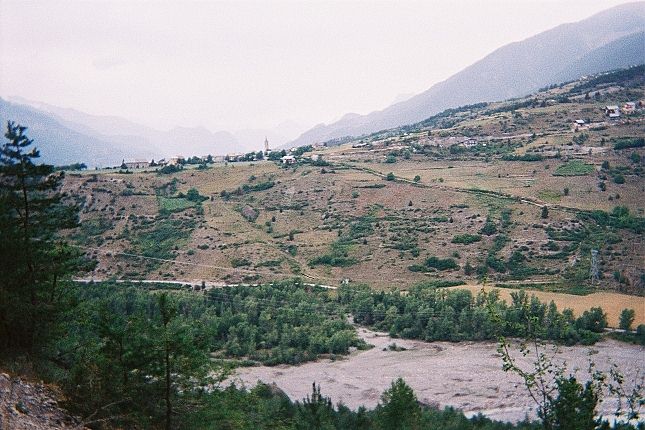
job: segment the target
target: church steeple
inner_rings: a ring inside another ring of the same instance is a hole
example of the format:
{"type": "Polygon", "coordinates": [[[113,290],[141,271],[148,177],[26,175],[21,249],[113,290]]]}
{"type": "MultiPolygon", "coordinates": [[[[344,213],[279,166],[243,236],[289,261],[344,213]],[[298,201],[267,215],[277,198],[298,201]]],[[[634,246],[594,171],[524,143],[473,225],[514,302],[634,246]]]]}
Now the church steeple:
{"type": "Polygon", "coordinates": [[[267,155],[270,151],[268,139],[265,135],[264,147],[265,145],[265,153],[267,153],[267,155]]]}

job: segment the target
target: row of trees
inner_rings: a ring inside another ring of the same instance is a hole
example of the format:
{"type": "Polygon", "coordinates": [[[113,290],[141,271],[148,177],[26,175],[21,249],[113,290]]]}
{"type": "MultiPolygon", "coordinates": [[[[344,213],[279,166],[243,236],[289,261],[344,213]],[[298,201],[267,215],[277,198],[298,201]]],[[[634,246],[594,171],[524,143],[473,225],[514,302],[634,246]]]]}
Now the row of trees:
{"type": "Polygon", "coordinates": [[[380,403],[375,409],[369,410],[362,407],[354,411],[341,404],[333,405],[331,400],[321,393],[321,388],[314,383],[311,395],[299,402],[292,402],[282,393],[267,385],[259,385],[248,391],[233,386],[214,393],[207,400],[209,406],[187,417],[185,425],[188,430],[203,430],[217,428],[248,430],[263,428],[290,430],[408,430],[416,429],[443,430],[536,430],[542,427],[537,423],[522,422],[517,424],[496,422],[482,416],[477,416],[467,419],[462,412],[449,408],[441,410],[420,405],[414,391],[401,379],[397,379],[381,396],[380,403]]]}
{"type": "Polygon", "coordinates": [[[387,331],[393,336],[431,341],[496,340],[500,335],[524,338],[533,333],[530,324],[531,320],[538,330],[535,334],[539,337],[569,344],[581,343],[592,344],[600,338],[600,334],[607,325],[606,315],[601,308],[593,308],[576,319],[570,309],[559,312],[553,301],[548,305],[522,291],[511,293],[512,299],[510,304],[500,299],[498,291],[481,291],[475,296],[468,290],[453,290],[437,289],[432,286],[417,285],[404,295],[398,292],[374,292],[367,287],[352,288],[344,286],[339,291],[339,300],[350,309],[355,321],[382,331],[387,331]]]}
{"type": "Polygon", "coordinates": [[[596,384],[588,383],[583,385],[574,378],[560,375],[554,381],[554,392],[543,402],[547,418],[539,421],[524,421],[514,424],[493,421],[481,415],[466,418],[462,412],[451,408],[439,409],[421,405],[412,389],[400,378],[392,382],[389,388],[383,392],[376,408],[369,410],[362,407],[354,412],[342,404],[334,406],[329,398],[321,394],[321,388],[314,383],[312,393],[301,401],[293,402],[273,387],[261,384],[248,391],[231,386],[208,397],[207,402],[208,406],[188,416],[184,424],[187,429],[202,430],[216,428],[253,430],[259,428],[306,430],[411,430],[419,429],[436,430],[536,430],[540,429],[557,430],[606,430],[613,428],[618,430],[641,429],[642,425],[634,426],[620,420],[612,424],[596,416],[596,408],[602,397],[596,384]]]}

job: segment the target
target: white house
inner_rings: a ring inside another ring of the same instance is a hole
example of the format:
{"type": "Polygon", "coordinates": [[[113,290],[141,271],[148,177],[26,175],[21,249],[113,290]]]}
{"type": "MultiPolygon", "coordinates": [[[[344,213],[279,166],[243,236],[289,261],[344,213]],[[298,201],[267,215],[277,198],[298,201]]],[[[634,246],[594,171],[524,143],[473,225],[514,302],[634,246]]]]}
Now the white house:
{"type": "Polygon", "coordinates": [[[149,162],[145,160],[137,160],[135,161],[129,161],[124,163],[127,169],[137,169],[146,168],[150,166],[149,162]]]}
{"type": "Polygon", "coordinates": [[[295,157],[290,155],[288,155],[281,157],[282,164],[295,164],[297,160],[296,159],[295,157]]]}
{"type": "Polygon", "coordinates": [[[606,115],[610,118],[619,118],[620,116],[620,108],[616,105],[612,105],[610,106],[606,106],[605,111],[605,115],[606,115]]]}
{"type": "Polygon", "coordinates": [[[180,155],[175,156],[170,158],[169,159],[167,163],[169,165],[175,165],[179,164],[184,161],[184,157],[180,155]]]}

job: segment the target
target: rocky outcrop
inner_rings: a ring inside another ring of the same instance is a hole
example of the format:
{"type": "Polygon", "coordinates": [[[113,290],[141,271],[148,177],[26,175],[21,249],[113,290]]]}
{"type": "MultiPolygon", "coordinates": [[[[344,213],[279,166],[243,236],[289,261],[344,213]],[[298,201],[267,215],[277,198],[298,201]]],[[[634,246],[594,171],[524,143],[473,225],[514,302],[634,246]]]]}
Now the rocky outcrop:
{"type": "Polygon", "coordinates": [[[5,373],[0,373],[0,430],[28,430],[75,429],[80,430],[85,428],[79,420],[72,416],[59,406],[57,398],[59,398],[53,390],[42,383],[31,383],[17,377],[12,377],[5,373]]]}

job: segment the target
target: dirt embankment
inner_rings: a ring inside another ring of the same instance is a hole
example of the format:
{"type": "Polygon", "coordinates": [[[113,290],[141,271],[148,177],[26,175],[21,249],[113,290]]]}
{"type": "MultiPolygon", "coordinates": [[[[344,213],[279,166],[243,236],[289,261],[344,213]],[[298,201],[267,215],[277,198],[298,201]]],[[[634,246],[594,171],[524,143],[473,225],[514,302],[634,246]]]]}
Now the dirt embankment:
{"type": "Polygon", "coordinates": [[[42,430],[69,429],[82,430],[86,429],[77,418],[71,416],[58,405],[57,396],[51,389],[41,383],[35,384],[0,372],[0,430],[42,430]]]}
{"type": "MultiPolygon", "coordinates": [[[[322,360],[297,366],[253,367],[239,369],[231,380],[249,387],[259,382],[275,383],[293,400],[300,400],[309,394],[312,381],[320,384],[322,393],[330,397],[334,403],[341,402],[353,409],[363,406],[373,409],[378,403],[382,392],[387,389],[394,379],[401,377],[414,389],[419,401],[439,407],[452,406],[462,410],[468,415],[480,413],[494,419],[513,422],[522,420],[526,415],[535,416],[535,406],[519,377],[502,371],[502,359],[497,351],[497,344],[491,342],[431,343],[390,338],[387,334],[375,332],[361,328],[358,333],[369,343],[375,346],[372,350],[356,352],[346,358],[336,361],[322,360]],[[394,343],[406,350],[394,351],[387,347],[394,343]]],[[[585,380],[590,359],[596,364],[597,369],[606,371],[615,363],[624,374],[628,390],[637,382],[643,383],[645,348],[609,340],[590,346],[562,347],[557,355],[558,362],[566,361],[569,370],[580,369],[578,375],[585,380]]],[[[616,400],[607,397],[600,409],[606,417],[615,411],[616,400]]],[[[518,352],[518,363],[526,369],[531,367],[532,357],[523,357],[518,352]]]]}

